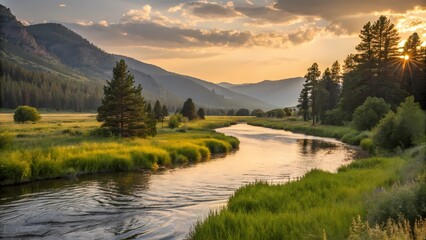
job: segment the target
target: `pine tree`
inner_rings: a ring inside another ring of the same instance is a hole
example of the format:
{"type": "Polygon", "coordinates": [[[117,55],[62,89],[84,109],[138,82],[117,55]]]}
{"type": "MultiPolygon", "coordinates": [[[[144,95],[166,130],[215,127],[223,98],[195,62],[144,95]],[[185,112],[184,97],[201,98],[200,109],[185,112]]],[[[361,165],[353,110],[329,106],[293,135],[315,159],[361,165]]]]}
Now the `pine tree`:
{"type": "Polygon", "coordinates": [[[168,110],[165,104],[164,106],[163,104],[162,109],[162,118],[161,120],[162,124],[162,128],[163,126],[164,120],[169,114],[168,110]]]}
{"type": "Polygon", "coordinates": [[[299,104],[296,106],[298,107],[300,112],[302,113],[304,121],[306,121],[308,120],[309,108],[309,93],[310,89],[309,85],[308,85],[305,80],[305,84],[303,85],[303,89],[302,89],[298,100],[299,104]]]}
{"type": "Polygon", "coordinates": [[[157,119],[156,119],[154,110],[152,108],[151,103],[148,103],[146,107],[147,119],[146,123],[148,127],[148,132],[150,136],[155,136],[157,133],[156,127],[157,123],[157,119]]]}
{"type": "Polygon", "coordinates": [[[163,117],[162,108],[160,103],[158,99],[155,103],[154,107],[154,111],[155,117],[157,121],[161,121],[163,117]]]}
{"type": "Polygon", "coordinates": [[[205,118],[205,113],[203,108],[199,108],[199,110],[197,112],[198,118],[202,120],[206,119],[205,118]]]}
{"type": "Polygon", "coordinates": [[[195,109],[195,105],[192,99],[190,98],[188,98],[184,103],[183,107],[181,112],[183,116],[188,118],[190,121],[196,119],[197,117],[196,111],[195,109]]]}
{"type": "Polygon", "coordinates": [[[319,111],[318,113],[317,98],[317,94],[316,94],[318,86],[318,82],[320,75],[321,77],[321,72],[319,71],[318,64],[314,63],[308,70],[307,74],[304,76],[306,80],[305,83],[306,85],[310,86],[309,91],[310,89],[310,97],[312,110],[312,114],[313,124],[314,124],[319,121],[318,120],[319,115],[318,117],[319,111]]]}
{"type": "Polygon", "coordinates": [[[151,135],[152,131],[147,123],[147,115],[145,109],[145,101],[141,94],[142,88],[140,85],[136,87],[134,85],[134,78],[127,69],[127,66],[122,58],[116,65],[113,70],[113,77],[104,87],[104,97],[102,100],[102,104],[98,109],[97,121],[103,122],[102,123],[101,127],[110,129],[112,133],[121,137],[128,137],[133,136],[144,137],[151,135]]]}

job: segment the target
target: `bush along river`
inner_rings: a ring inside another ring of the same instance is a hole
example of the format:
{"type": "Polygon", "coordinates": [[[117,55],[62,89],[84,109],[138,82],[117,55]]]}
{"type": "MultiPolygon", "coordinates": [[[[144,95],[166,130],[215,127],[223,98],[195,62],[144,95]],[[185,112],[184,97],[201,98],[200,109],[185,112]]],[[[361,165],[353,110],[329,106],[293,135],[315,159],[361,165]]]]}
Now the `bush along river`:
{"type": "Polygon", "coordinates": [[[332,139],[308,136],[280,130],[270,129],[242,124],[217,129],[218,132],[237,137],[241,143],[238,151],[225,157],[202,163],[152,174],[137,172],[103,173],[83,176],[73,180],[63,179],[49,180],[14,186],[0,187],[0,238],[13,239],[145,239],[184,239],[195,223],[205,217],[210,211],[220,209],[238,187],[256,181],[266,181],[274,183],[281,183],[300,178],[310,170],[315,168],[334,172],[341,166],[347,164],[361,153],[357,149],[332,139]]]}

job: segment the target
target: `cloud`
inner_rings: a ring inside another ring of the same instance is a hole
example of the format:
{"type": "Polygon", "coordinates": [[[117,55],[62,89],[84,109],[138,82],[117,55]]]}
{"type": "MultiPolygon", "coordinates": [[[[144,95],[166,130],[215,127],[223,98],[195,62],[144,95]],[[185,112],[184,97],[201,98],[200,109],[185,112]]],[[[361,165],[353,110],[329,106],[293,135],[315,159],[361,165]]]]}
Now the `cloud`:
{"type": "Polygon", "coordinates": [[[143,22],[110,24],[106,27],[100,24],[72,24],[68,26],[84,36],[90,36],[93,42],[101,41],[108,45],[116,46],[121,45],[158,47],[171,49],[176,48],[224,47],[250,47],[255,46],[272,47],[286,47],[290,44],[296,45],[305,42],[313,40],[317,35],[321,33],[321,28],[313,26],[303,26],[288,34],[271,32],[260,33],[256,33],[249,31],[223,30],[215,29],[196,29],[165,26],[154,22],[144,21],[143,22]]]}
{"type": "Polygon", "coordinates": [[[338,34],[351,34],[358,33],[360,29],[366,22],[377,19],[377,13],[387,13],[386,15],[402,13],[406,14],[407,12],[416,9],[416,7],[424,8],[425,0],[361,0],[353,1],[331,0],[317,0],[313,1],[309,0],[300,0],[296,1],[290,0],[277,0],[274,7],[288,13],[289,14],[299,16],[307,16],[318,17],[329,22],[328,30],[338,34]]]}
{"type": "Polygon", "coordinates": [[[97,23],[102,26],[107,27],[109,26],[109,24],[106,20],[102,20],[97,23]]]}
{"type": "Polygon", "coordinates": [[[280,23],[285,23],[298,19],[298,16],[291,14],[289,14],[279,9],[275,8],[272,6],[266,6],[264,7],[236,7],[235,10],[247,17],[248,17],[250,22],[253,23],[261,24],[280,23]]]}
{"type": "Polygon", "coordinates": [[[65,5],[67,4],[59,4],[58,6],[62,8],[67,6],[65,5]]]}
{"type": "Polygon", "coordinates": [[[234,5],[231,1],[225,4],[223,4],[215,2],[210,2],[204,1],[202,2],[195,2],[189,3],[185,5],[187,9],[189,9],[192,13],[194,15],[201,18],[234,18],[239,16],[238,12],[234,10],[234,5]]]}
{"type": "Polygon", "coordinates": [[[141,8],[143,9],[132,9],[127,12],[123,15],[122,21],[127,22],[140,22],[148,20],[152,19],[151,18],[151,9],[152,9],[150,5],[146,5],[141,8]]]}

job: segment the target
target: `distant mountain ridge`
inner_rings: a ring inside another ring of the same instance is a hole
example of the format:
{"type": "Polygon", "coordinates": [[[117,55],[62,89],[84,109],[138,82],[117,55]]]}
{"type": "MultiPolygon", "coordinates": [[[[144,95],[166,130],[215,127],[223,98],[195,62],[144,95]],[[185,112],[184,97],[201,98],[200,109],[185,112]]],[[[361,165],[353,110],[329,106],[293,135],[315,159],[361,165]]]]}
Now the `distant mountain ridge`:
{"type": "Polygon", "coordinates": [[[280,107],[291,107],[297,105],[297,100],[302,89],[303,88],[304,78],[298,77],[286,79],[278,80],[267,80],[260,82],[256,83],[242,84],[220,83],[219,85],[223,86],[227,86],[232,91],[251,96],[261,100],[272,105],[280,107]]]}
{"type": "Polygon", "coordinates": [[[145,63],[129,57],[107,53],[63,25],[55,23],[36,24],[24,27],[8,9],[0,4],[0,38],[1,42],[0,57],[7,61],[30,70],[45,71],[60,76],[71,81],[87,81],[102,85],[112,76],[112,69],[116,61],[123,58],[129,66],[129,70],[135,77],[136,84],[141,84],[143,88],[143,94],[150,101],[158,100],[171,106],[180,107],[186,98],[192,98],[198,106],[227,109],[247,108],[251,109],[260,108],[265,110],[275,108],[276,104],[257,97],[260,94],[244,93],[251,91],[241,90],[242,86],[226,87],[200,79],[171,72],[154,65],[145,63]]]}

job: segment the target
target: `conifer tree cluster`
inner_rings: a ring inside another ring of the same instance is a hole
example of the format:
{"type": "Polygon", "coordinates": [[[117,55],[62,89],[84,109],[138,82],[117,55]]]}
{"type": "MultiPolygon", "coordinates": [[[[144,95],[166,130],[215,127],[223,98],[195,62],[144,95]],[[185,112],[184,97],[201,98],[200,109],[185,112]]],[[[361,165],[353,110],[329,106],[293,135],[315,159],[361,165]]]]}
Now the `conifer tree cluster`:
{"type": "Polygon", "coordinates": [[[332,65],[331,69],[327,68],[322,75],[316,62],[309,68],[305,77],[305,83],[298,100],[299,113],[303,116],[304,120],[312,119],[314,124],[320,121],[332,124],[342,123],[343,120],[351,120],[352,114],[357,107],[361,106],[368,97],[374,97],[381,98],[394,109],[409,95],[413,95],[417,102],[426,110],[426,47],[422,46],[419,35],[415,32],[408,38],[402,49],[398,47],[400,40],[399,33],[389,19],[381,15],[378,20],[373,23],[369,22],[364,25],[360,33],[361,42],[356,47],[357,53],[348,55],[342,69],[337,61],[332,65]]]}

